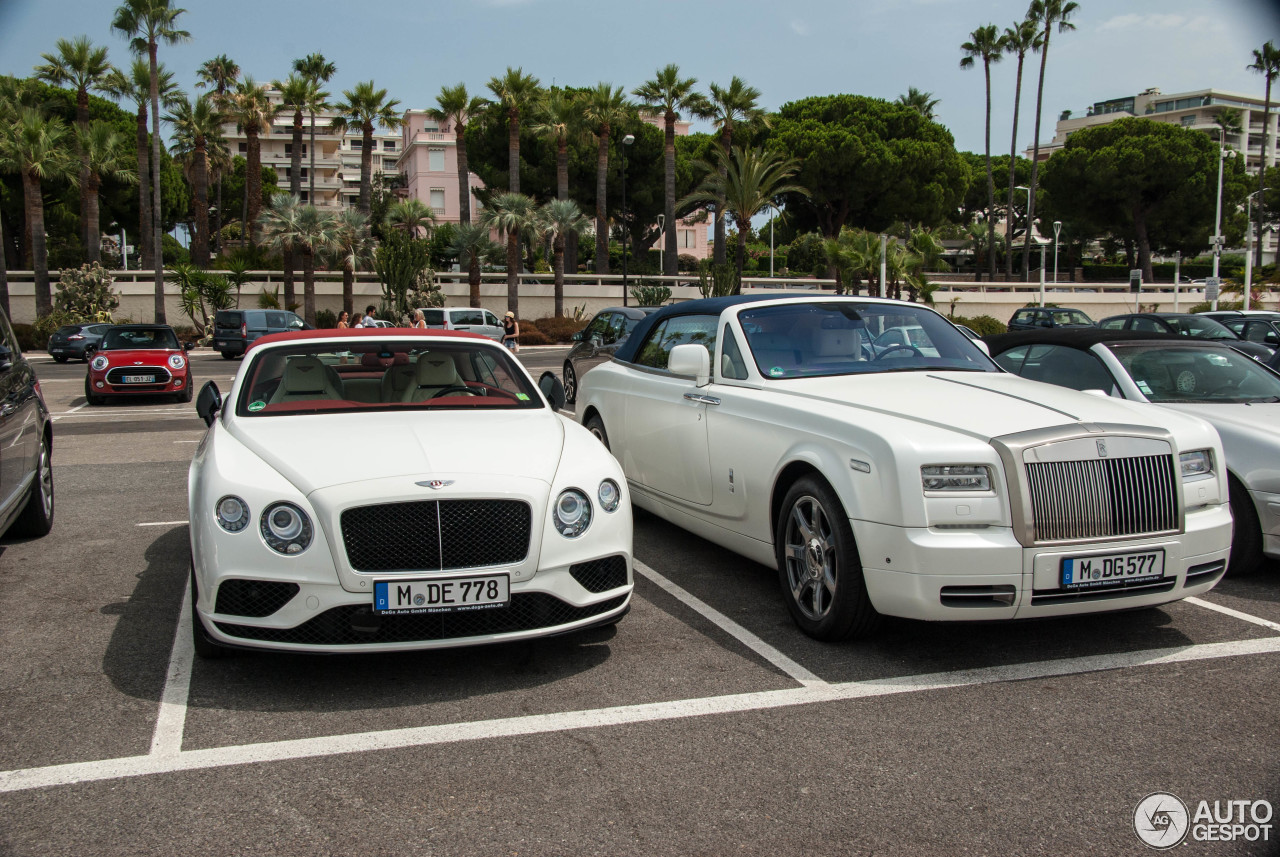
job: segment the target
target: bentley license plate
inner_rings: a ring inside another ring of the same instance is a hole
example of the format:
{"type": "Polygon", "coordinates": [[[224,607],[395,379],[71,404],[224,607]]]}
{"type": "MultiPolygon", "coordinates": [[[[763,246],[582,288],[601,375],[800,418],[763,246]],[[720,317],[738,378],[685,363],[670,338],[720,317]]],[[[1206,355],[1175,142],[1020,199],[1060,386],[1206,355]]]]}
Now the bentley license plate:
{"type": "Polygon", "coordinates": [[[375,581],[374,596],[374,612],[385,614],[403,613],[410,614],[435,613],[496,608],[506,606],[510,599],[509,576],[505,574],[467,577],[439,578],[428,580],[375,581]]]}
{"type": "Polygon", "coordinates": [[[1073,590],[1101,589],[1127,586],[1135,583],[1155,581],[1163,577],[1163,565],[1164,555],[1162,550],[1063,559],[1061,571],[1061,584],[1064,589],[1073,590]]]}
{"type": "Polygon", "coordinates": [[[122,381],[127,384],[135,383],[140,384],[150,384],[155,382],[155,375],[124,375],[122,381]]]}

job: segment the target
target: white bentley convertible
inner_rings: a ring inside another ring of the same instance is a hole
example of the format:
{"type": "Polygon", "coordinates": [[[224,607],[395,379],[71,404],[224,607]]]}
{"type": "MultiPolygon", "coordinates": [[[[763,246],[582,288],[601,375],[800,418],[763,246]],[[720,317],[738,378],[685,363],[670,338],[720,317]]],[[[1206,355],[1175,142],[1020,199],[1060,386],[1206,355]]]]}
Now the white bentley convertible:
{"type": "Polygon", "coordinates": [[[881,614],[928,620],[991,620],[1080,613],[1154,605],[1205,592],[1221,578],[1228,556],[1232,525],[1218,433],[1200,419],[1037,384],[1005,373],[942,316],[920,305],[874,299],[809,296],[802,298],[720,298],[672,305],[644,319],[612,360],[581,378],[576,415],[619,458],[637,505],[758,562],[777,567],[786,603],[800,628],[817,639],[834,640],[870,633],[881,614]],[[911,331],[907,338],[885,337],[892,330],[911,331]]]}
{"type": "Polygon", "coordinates": [[[200,656],[217,656],[230,647],[342,652],[444,647],[527,639],[617,622],[630,609],[632,525],[628,493],[619,466],[588,432],[556,413],[564,394],[557,378],[547,372],[540,389],[507,350],[485,338],[463,333],[370,329],[289,333],[261,338],[250,350],[224,402],[212,382],[200,394],[197,410],[210,426],[190,467],[189,494],[195,648],[200,656]]]}

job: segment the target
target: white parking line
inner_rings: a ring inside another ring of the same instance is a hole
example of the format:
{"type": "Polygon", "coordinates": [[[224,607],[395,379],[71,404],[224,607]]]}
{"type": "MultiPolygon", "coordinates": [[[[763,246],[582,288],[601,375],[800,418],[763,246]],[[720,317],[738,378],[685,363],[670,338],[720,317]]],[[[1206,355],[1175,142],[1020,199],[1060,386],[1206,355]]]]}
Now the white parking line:
{"type": "Polygon", "coordinates": [[[166,526],[170,526],[185,525],[189,524],[189,520],[180,520],[178,521],[148,522],[142,523],[137,523],[136,526],[141,527],[166,526]]]}
{"type": "Polygon", "coordinates": [[[168,758],[178,755],[181,750],[194,654],[192,637],[191,582],[188,578],[178,622],[165,685],[151,745],[150,755],[168,758]]]}
{"type": "Polygon", "coordinates": [[[1183,600],[1189,603],[1264,627],[1280,633],[1280,624],[1269,620],[1239,611],[1211,602],[1203,600],[1197,597],[1189,597],[1183,600]]]}
{"type": "Polygon", "coordinates": [[[827,684],[823,680],[745,628],[661,575],[640,561],[633,560],[634,570],[695,611],[804,686],[817,686],[827,684]]]}
{"type": "Polygon", "coordinates": [[[51,422],[57,422],[62,417],[74,414],[83,408],[87,406],[87,402],[68,411],[60,413],[51,417],[51,422]]]}
{"type": "Polygon", "coordinates": [[[551,714],[536,715],[195,750],[166,755],[154,754],[0,772],[0,792],[11,792],[76,783],[267,762],[322,757],[381,750],[416,747],[727,714],[860,699],[1136,667],[1280,652],[1280,636],[1260,639],[1091,656],[922,675],[833,684],[551,714]]]}

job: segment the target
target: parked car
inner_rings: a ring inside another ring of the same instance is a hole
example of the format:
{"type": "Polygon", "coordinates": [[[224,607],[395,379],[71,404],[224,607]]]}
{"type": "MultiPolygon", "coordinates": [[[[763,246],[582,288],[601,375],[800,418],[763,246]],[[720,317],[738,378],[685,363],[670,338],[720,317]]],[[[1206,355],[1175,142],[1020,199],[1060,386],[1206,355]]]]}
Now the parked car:
{"type": "Polygon", "coordinates": [[[1230,503],[1235,525],[1229,572],[1248,572],[1259,566],[1263,554],[1280,560],[1280,479],[1275,468],[1280,455],[1280,376],[1225,344],[1168,335],[1096,330],[1065,333],[1033,332],[995,336],[988,339],[995,361],[1005,369],[1023,377],[1078,389],[1098,389],[1120,398],[1149,403],[1200,416],[1217,428],[1225,451],[1230,503]]]}
{"type": "Polygon", "coordinates": [[[494,313],[484,309],[465,307],[453,307],[451,308],[421,308],[427,328],[466,331],[482,335],[500,342],[503,334],[502,324],[494,313]]]}
{"type": "Polygon", "coordinates": [[[193,380],[188,352],[190,343],[180,344],[174,331],[169,325],[138,324],[134,325],[115,325],[105,334],[99,351],[90,362],[85,381],[85,395],[89,406],[105,405],[110,398],[121,397],[171,395],[181,402],[191,402],[193,380]]]}
{"type": "Polygon", "coordinates": [[[580,377],[594,367],[608,360],[627,339],[631,332],[640,321],[655,311],[657,307],[619,307],[607,308],[598,312],[584,328],[573,335],[574,344],[566,357],[562,370],[562,377],[567,401],[570,405],[575,402],[580,377]]]}
{"type": "Polygon", "coordinates": [[[394,323],[388,320],[380,319],[376,319],[367,320],[360,326],[367,328],[393,328],[397,326],[394,323]]]}
{"type": "Polygon", "coordinates": [[[1008,327],[1010,331],[1046,328],[1069,328],[1092,327],[1096,324],[1088,315],[1079,309],[1055,307],[1028,307],[1017,310],[1011,318],[1008,327]]]}
{"type": "Polygon", "coordinates": [[[56,362],[63,363],[69,359],[90,360],[99,347],[103,336],[112,325],[104,323],[83,323],[59,327],[51,336],[46,349],[56,362]]]}
{"type": "Polygon", "coordinates": [[[1202,314],[1184,313],[1138,313],[1114,316],[1097,323],[1100,329],[1174,334],[1195,339],[1224,342],[1240,351],[1264,362],[1271,357],[1272,350],[1262,345],[1242,340],[1236,334],[1219,322],[1202,314]]]}
{"type": "Polygon", "coordinates": [[[250,345],[260,337],[276,333],[313,328],[293,312],[282,310],[249,309],[220,310],[215,314],[212,346],[225,360],[243,356],[250,345]]]}
{"type": "Polygon", "coordinates": [[[227,646],[317,652],[357,652],[448,647],[530,639],[615,623],[628,611],[632,592],[632,516],[628,489],[617,462],[586,431],[558,413],[564,390],[553,373],[544,373],[541,388],[503,346],[477,335],[443,331],[356,329],[299,332],[262,338],[252,347],[224,401],[212,381],[200,393],[196,410],[210,427],[189,469],[189,504],[193,582],[194,642],[198,655],[215,658],[227,646]]]}
{"type": "Polygon", "coordinates": [[[1275,352],[1280,346],[1280,312],[1256,310],[1238,310],[1234,311],[1212,311],[1202,314],[1221,323],[1243,340],[1263,345],[1275,352]]]}
{"type": "Polygon", "coordinates": [[[798,626],[816,639],[836,640],[872,633],[881,614],[928,620],[994,620],[1096,612],[1160,604],[1210,590],[1224,572],[1232,533],[1221,444],[1213,428],[1197,417],[1037,384],[1006,373],[943,317],[922,305],[869,298],[752,296],[691,301],[662,308],[640,323],[612,360],[582,377],[576,415],[612,451],[626,474],[636,505],[748,558],[777,568],[783,597],[798,626]],[[865,344],[892,327],[920,327],[938,357],[912,345],[868,356],[865,344]]]}
{"type": "Polygon", "coordinates": [[[23,355],[6,314],[0,308],[0,536],[23,537],[40,537],[51,531],[54,515],[54,487],[52,465],[53,425],[33,367],[23,355]]]}

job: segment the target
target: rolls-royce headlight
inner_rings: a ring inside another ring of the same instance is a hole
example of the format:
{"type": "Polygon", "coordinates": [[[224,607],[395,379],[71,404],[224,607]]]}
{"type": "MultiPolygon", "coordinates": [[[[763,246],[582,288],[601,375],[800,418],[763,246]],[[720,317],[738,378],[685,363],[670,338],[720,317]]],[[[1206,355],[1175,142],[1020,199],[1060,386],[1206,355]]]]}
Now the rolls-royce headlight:
{"type": "Polygon", "coordinates": [[[1184,480],[1191,480],[1206,477],[1213,475],[1213,459],[1211,450],[1205,449],[1180,453],[1180,465],[1181,475],[1184,480]]]}
{"type": "Polygon", "coordinates": [[[279,502],[268,507],[261,517],[261,532],[266,543],[274,550],[282,554],[291,555],[300,553],[308,547],[313,537],[313,529],[311,521],[304,511],[295,505],[285,502],[279,502]]]}
{"type": "Polygon", "coordinates": [[[171,368],[175,370],[182,370],[186,364],[186,361],[183,355],[177,354],[171,354],[168,359],[168,363],[171,368]]]}
{"type": "Polygon", "coordinates": [[[239,532],[245,529],[250,519],[250,513],[247,504],[240,498],[229,494],[218,501],[215,508],[215,515],[220,527],[229,532],[239,532]]]}
{"type": "Polygon", "coordinates": [[[108,358],[104,355],[99,354],[92,359],[91,367],[96,371],[103,371],[108,367],[109,363],[108,358]]]}
{"type": "Polygon", "coordinates": [[[571,488],[562,492],[557,499],[553,508],[553,521],[558,531],[567,538],[573,538],[582,534],[589,526],[591,519],[591,505],[587,496],[577,489],[571,488]]]}
{"type": "Polygon", "coordinates": [[[926,465],[921,467],[922,485],[925,491],[991,491],[991,471],[987,465],[926,465]]]}
{"type": "Polygon", "coordinates": [[[619,486],[612,479],[606,479],[601,482],[597,493],[597,497],[603,510],[610,513],[614,512],[618,508],[621,497],[619,486]]]}

